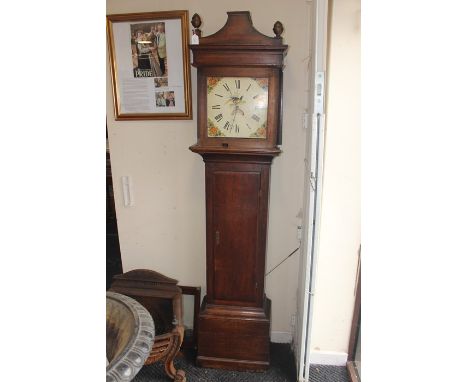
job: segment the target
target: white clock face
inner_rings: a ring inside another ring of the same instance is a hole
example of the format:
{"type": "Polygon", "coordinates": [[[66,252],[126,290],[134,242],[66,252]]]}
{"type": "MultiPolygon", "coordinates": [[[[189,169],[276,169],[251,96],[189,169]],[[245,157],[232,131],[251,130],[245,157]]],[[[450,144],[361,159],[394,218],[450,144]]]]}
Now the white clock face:
{"type": "Polygon", "coordinates": [[[214,137],[239,138],[249,138],[266,139],[268,100],[268,78],[232,77],[207,77],[207,137],[214,137]]]}

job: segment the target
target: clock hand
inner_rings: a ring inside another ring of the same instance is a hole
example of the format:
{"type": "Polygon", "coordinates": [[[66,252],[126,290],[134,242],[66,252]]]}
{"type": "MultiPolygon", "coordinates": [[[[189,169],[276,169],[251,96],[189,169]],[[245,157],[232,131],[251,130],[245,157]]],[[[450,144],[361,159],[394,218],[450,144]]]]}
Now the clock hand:
{"type": "Polygon", "coordinates": [[[232,122],[231,121],[231,126],[230,131],[232,131],[232,127],[233,127],[236,116],[237,116],[238,107],[237,104],[233,112],[234,116],[232,122]]]}
{"type": "Polygon", "coordinates": [[[245,112],[237,105],[235,105],[235,107],[232,113],[230,114],[234,115],[236,112],[236,114],[239,113],[243,116],[245,115],[245,112]]]}
{"type": "Polygon", "coordinates": [[[228,103],[230,102],[234,105],[239,105],[237,104],[241,103],[243,96],[240,97],[240,98],[237,96],[231,96],[233,97],[229,97],[229,99],[224,103],[228,103]]]}

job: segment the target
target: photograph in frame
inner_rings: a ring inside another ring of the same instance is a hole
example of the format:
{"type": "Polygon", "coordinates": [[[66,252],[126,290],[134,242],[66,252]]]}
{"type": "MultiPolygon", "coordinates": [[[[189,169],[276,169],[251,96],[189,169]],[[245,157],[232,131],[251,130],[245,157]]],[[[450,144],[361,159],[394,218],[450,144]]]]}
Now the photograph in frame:
{"type": "Polygon", "coordinates": [[[113,91],[114,95],[114,108],[116,120],[149,119],[192,119],[190,71],[188,56],[188,11],[167,11],[147,13],[112,15],[107,15],[107,26],[113,91]]]}

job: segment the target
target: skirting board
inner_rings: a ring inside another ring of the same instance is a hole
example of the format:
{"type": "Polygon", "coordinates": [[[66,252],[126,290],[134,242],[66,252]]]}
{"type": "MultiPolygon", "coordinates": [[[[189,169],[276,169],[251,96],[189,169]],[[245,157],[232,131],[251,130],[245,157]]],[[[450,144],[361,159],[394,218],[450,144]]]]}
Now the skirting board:
{"type": "Polygon", "coordinates": [[[312,351],[310,355],[310,364],[325,365],[342,366],[346,366],[348,355],[349,354],[341,352],[325,351],[312,351]]]}
{"type": "Polygon", "coordinates": [[[271,334],[271,342],[276,343],[291,343],[292,341],[292,335],[290,332],[272,331],[271,334]]]}

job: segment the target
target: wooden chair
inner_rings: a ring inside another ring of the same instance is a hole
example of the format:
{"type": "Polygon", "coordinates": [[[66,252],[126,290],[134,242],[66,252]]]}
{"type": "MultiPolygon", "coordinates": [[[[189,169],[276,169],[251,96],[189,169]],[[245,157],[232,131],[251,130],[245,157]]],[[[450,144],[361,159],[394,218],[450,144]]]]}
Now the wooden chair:
{"type": "Polygon", "coordinates": [[[167,375],[175,381],[180,382],[186,382],[185,371],[176,369],[173,362],[175,357],[178,353],[184,337],[184,331],[182,309],[182,291],[177,285],[178,281],[165,276],[155,271],[142,269],[137,269],[122,274],[114,276],[110,291],[120,293],[128,296],[136,300],[148,310],[153,319],[155,327],[155,340],[150,354],[145,363],[147,365],[160,361],[164,363],[167,375]]]}

